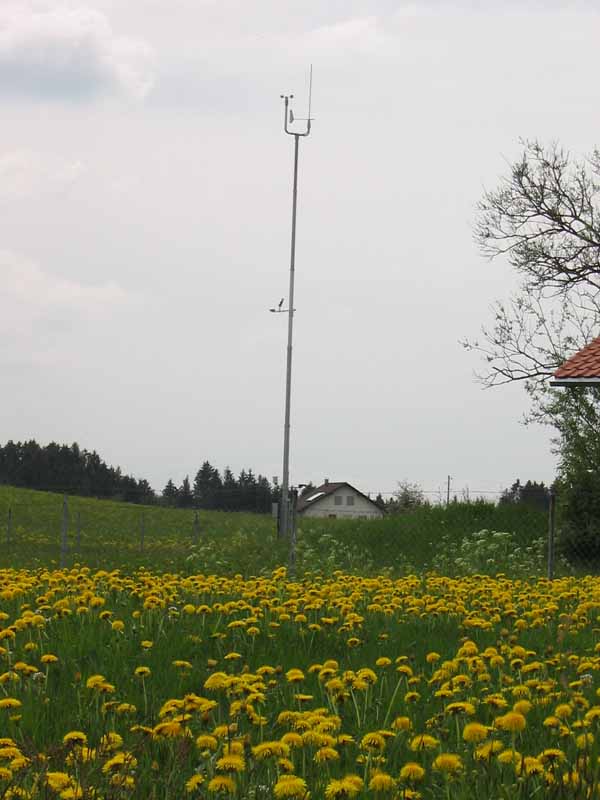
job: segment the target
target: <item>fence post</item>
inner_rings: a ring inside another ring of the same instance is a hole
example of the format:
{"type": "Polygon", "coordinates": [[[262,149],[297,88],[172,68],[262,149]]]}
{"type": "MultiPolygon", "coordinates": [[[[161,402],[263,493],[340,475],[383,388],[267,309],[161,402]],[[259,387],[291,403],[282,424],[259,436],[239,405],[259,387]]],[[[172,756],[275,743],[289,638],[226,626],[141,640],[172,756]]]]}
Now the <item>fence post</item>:
{"type": "Polygon", "coordinates": [[[63,502],[62,525],[61,535],[60,566],[61,569],[65,567],[68,544],[67,540],[68,528],[68,509],[67,496],[63,495],[63,502]]]}
{"type": "Polygon", "coordinates": [[[7,545],[10,545],[12,540],[12,509],[13,508],[9,507],[7,517],[7,522],[6,539],[7,545]]]}
{"type": "Polygon", "coordinates": [[[81,512],[78,510],[76,518],[76,548],[79,553],[81,546],[81,512]]]}
{"type": "Polygon", "coordinates": [[[199,541],[199,533],[200,529],[199,516],[197,509],[195,513],[193,525],[193,542],[196,546],[199,541]]]}
{"type": "Polygon", "coordinates": [[[140,548],[141,552],[144,552],[145,532],[145,517],[143,512],[141,516],[140,527],[140,548]]]}
{"type": "Polygon", "coordinates": [[[549,580],[553,580],[554,574],[555,536],[555,505],[556,497],[554,489],[551,487],[549,495],[548,535],[548,548],[547,571],[547,576],[549,580]]]}
{"type": "Polygon", "coordinates": [[[289,568],[291,577],[295,579],[296,565],[297,524],[297,507],[298,491],[296,488],[292,488],[290,492],[290,502],[288,506],[289,521],[288,528],[290,535],[289,568]]]}

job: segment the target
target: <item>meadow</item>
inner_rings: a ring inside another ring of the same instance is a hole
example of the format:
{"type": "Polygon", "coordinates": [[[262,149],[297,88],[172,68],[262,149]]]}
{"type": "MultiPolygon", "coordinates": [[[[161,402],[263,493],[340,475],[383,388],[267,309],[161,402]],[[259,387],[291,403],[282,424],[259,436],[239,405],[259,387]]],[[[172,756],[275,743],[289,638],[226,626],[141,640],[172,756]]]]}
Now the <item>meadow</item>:
{"type": "Polygon", "coordinates": [[[81,542],[70,527],[68,565],[58,568],[61,498],[2,487],[0,500],[15,510],[14,540],[2,550],[0,572],[0,798],[98,800],[203,798],[347,800],[353,798],[586,798],[600,795],[600,578],[568,575],[550,581],[543,577],[543,520],[497,525],[503,511],[485,506],[432,511],[429,518],[369,523],[302,524],[296,576],[286,570],[287,547],[275,541],[272,519],[202,513],[199,543],[193,544],[192,513],[147,508],[145,549],[136,534],[141,509],[72,498],[71,511],[82,515],[81,542]]]}

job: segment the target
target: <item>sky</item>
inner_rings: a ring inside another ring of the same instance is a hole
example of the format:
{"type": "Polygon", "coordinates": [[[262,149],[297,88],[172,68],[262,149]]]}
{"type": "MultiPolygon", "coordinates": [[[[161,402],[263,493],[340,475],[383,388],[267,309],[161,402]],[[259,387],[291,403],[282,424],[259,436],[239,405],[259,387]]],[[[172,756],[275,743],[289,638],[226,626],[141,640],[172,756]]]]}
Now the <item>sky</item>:
{"type": "Polygon", "coordinates": [[[483,362],[459,344],[491,321],[493,301],[507,298],[518,284],[507,263],[484,261],[473,242],[474,209],[485,189],[494,189],[521,150],[520,137],[559,142],[576,155],[586,155],[598,144],[598,5],[593,2],[468,2],[365,0],[89,0],[0,0],[0,347],[1,391],[0,439],[76,442],[160,490],[170,477],[177,483],[207,460],[216,466],[281,477],[287,316],[268,313],[288,291],[293,138],[284,134],[281,93],[293,93],[296,116],[306,115],[309,64],[313,64],[312,133],[300,143],[290,481],[346,480],[363,491],[390,493],[402,479],[419,483],[434,499],[452,475],[452,492],[496,493],[517,479],[552,481],[555,469],[548,428],[522,426],[528,398],[518,384],[484,391],[473,376],[483,362]]]}

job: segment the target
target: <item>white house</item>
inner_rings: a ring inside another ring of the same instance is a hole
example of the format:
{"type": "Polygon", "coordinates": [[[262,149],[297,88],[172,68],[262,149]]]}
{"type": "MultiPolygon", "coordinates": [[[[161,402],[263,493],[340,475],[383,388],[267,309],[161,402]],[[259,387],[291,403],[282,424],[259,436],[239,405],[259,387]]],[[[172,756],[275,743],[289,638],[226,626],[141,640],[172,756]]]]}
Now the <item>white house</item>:
{"type": "Polygon", "coordinates": [[[297,506],[297,513],[303,517],[317,517],[367,519],[384,517],[384,511],[371,499],[346,482],[330,482],[326,479],[323,484],[307,493],[298,499],[297,506]]]}

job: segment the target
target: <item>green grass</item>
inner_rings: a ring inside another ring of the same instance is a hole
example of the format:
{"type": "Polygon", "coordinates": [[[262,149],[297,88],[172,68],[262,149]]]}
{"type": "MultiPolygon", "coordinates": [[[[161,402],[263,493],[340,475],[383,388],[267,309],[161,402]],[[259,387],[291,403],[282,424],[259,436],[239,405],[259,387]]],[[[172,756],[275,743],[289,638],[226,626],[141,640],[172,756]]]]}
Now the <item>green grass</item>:
{"type": "MultiPolygon", "coordinates": [[[[526,572],[542,571],[543,542],[547,525],[545,514],[532,509],[475,502],[420,509],[412,513],[387,517],[380,520],[356,520],[304,519],[299,522],[297,572],[330,572],[338,568],[372,573],[387,570],[398,573],[436,568],[449,573],[514,570],[520,562],[526,572]],[[475,533],[482,530],[507,532],[511,536],[474,538],[475,533]]],[[[92,567],[132,569],[141,566],[163,570],[198,570],[222,573],[263,574],[288,561],[288,544],[276,540],[275,520],[267,515],[199,510],[200,528],[198,542],[194,542],[194,511],[114,502],[80,497],[68,497],[69,518],[67,566],[82,562],[92,567]],[[144,542],[142,548],[141,536],[142,518],[144,522],[144,542]],[[78,543],[78,523],[81,531],[78,543]]],[[[63,500],[61,495],[0,485],[0,566],[51,566],[59,564],[63,500]],[[12,541],[6,546],[8,509],[12,510],[12,541]]]]}

